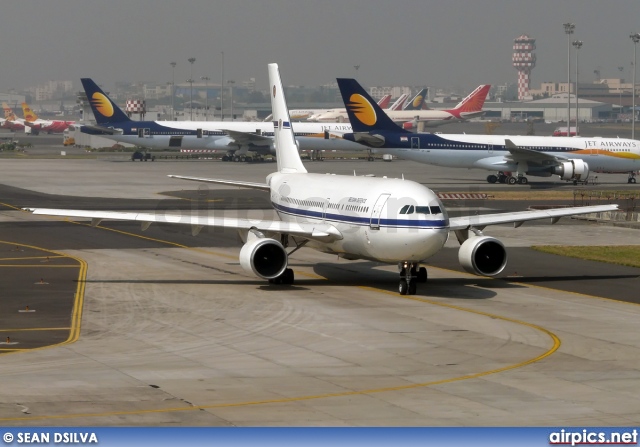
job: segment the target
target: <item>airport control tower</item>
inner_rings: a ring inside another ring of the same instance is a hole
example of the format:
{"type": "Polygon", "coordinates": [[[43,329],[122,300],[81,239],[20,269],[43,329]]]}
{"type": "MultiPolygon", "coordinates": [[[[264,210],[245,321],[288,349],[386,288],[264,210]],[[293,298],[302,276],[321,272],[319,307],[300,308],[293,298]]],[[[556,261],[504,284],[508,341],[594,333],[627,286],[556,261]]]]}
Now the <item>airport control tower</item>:
{"type": "Polygon", "coordinates": [[[536,49],[535,44],[535,39],[530,38],[528,35],[524,34],[514,40],[512,61],[514,66],[518,71],[518,96],[519,100],[523,100],[529,95],[530,79],[531,70],[535,67],[536,57],[532,52],[536,49]]]}

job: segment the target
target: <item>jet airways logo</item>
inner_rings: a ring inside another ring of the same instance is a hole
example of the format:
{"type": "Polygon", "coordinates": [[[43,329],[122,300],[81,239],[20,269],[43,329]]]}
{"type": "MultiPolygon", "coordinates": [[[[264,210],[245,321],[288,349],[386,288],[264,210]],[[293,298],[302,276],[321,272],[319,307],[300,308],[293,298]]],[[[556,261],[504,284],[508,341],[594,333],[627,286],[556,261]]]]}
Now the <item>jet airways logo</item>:
{"type": "Polygon", "coordinates": [[[347,106],[359,121],[367,126],[371,126],[375,125],[377,118],[375,110],[366,98],[359,94],[352,94],[350,97],[349,102],[347,106]]]}
{"type": "Polygon", "coordinates": [[[112,105],[110,101],[103,93],[95,92],[92,96],[91,103],[94,108],[102,115],[106,117],[110,117],[114,115],[114,110],[112,105]]]}
{"type": "Polygon", "coordinates": [[[423,100],[423,96],[421,95],[419,95],[414,98],[413,105],[414,107],[418,107],[422,102],[423,100]]]}

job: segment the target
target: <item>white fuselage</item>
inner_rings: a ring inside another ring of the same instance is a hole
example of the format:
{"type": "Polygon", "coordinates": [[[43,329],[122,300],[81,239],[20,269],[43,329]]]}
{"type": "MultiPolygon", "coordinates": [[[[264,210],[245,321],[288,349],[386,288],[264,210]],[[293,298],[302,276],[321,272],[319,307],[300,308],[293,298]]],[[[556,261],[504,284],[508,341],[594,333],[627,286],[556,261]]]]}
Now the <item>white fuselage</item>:
{"type": "Polygon", "coordinates": [[[596,138],[533,136],[504,136],[452,134],[438,134],[438,142],[425,142],[424,138],[419,141],[420,147],[408,148],[389,148],[371,149],[375,153],[388,153],[404,159],[440,166],[450,167],[507,170],[517,170],[516,164],[505,162],[512,155],[505,147],[505,140],[509,139],[517,146],[541,152],[548,155],[573,159],[580,159],[586,162],[592,172],[624,173],[640,170],[640,141],[620,138],[596,138]]]}
{"type": "Polygon", "coordinates": [[[271,188],[271,201],[281,220],[289,222],[328,223],[336,227],[343,235],[343,239],[328,243],[313,241],[307,245],[322,252],[338,254],[350,259],[365,259],[388,263],[404,261],[420,261],[428,258],[439,251],[447,240],[449,232],[448,217],[442,204],[433,191],[422,185],[411,181],[398,179],[342,176],[323,174],[296,173],[292,174],[274,173],[267,180],[271,188]]]}
{"type": "MultiPolygon", "coordinates": [[[[222,150],[237,149],[244,144],[237,141],[225,131],[243,132],[247,134],[257,134],[266,137],[273,137],[273,122],[210,122],[168,121],[142,122],[132,124],[132,130],[104,136],[118,142],[126,143],[158,149],[180,148],[222,150]],[[201,135],[196,135],[198,128],[202,130],[201,135]]],[[[352,131],[351,125],[347,123],[318,123],[296,122],[293,126],[293,130],[302,150],[360,150],[364,149],[361,145],[345,140],[341,140],[338,136],[352,131]]],[[[272,146],[272,141],[255,141],[254,146],[272,146]]]]}

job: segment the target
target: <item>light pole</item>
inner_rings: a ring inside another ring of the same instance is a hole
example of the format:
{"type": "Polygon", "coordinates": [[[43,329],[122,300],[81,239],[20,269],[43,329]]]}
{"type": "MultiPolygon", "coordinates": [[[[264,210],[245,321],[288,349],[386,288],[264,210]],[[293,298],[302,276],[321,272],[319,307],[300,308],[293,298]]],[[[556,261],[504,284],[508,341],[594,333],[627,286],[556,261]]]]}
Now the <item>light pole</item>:
{"type": "Polygon", "coordinates": [[[634,44],[634,60],[632,88],[632,139],[635,139],[635,122],[636,112],[635,108],[636,86],[636,70],[637,48],[637,44],[640,40],[640,33],[636,33],[629,35],[634,44]]]}
{"type": "Polygon", "coordinates": [[[578,81],[579,77],[578,56],[579,50],[583,44],[583,41],[577,40],[572,42],[572,44],[576,50],[576,68],[575,95],[576,101],[575,99],[576,107],[576,137],[579,133],[579,115],[578,92],[578,81]]]}
{"type": "Polygon", "coordinates": [[[172,68],[172,77],[171,104],[171,119],[173,122],[174,118],[174,108],[175,88],[175,68],[177,64],[176,62],[170,62],[170,64],[172,68]]]}
{"type": "Polygon", "coordinates": [[[220,92],[221,114],[221,121],[224,121],[224,51],[222,51],[221,54],[222,61],[221,65],[222,71],[222,77],[220,87],[221,85],[220,92]]]}
{"type": "Polygon", "coordinates": [[[570,84],[571,86],[570,79],[570,52],[571,42],[570,38],[572,33],[573,35],[575,28],[575,24],[571,23],[564,23],[563,26],[568,39],[568,69],[567,74],[568,72],[567,85],[567,136],[570,136],[570,84]]]}
{"type": "Polygon", "coordinates": [[[233,101],[233,88],[235,83],[236,82],[232,80],[228,80],[227,82],[230,86],[230,92],[231,110],[231,115],[232,121],[234,120],[233,101]]]}
{"type": "Polygon", "coordinates": [[[621,99],[622,93],[622,75],[624,68],[623,66],[619,66],[618,69],[620,71],[621,75],[619,86],[619,115],[622,114],[622,103],[621,99]]]}
{"type": "Polygon", "coordinates": [[[205,121],[208,121],[208,82],[210,79],[210,77],[204,76],[200,79],[205,81],[205,121]]]}
{"type": "Polygon", "coordinates": [[[192,122],[193,118],[193,69],[193,65],[196,60],[196,59],[192,57],[188,59],[188,61],[191,65],[190,76],[190,78],[188,82],[190,82],[190,119],[192,122]]]}

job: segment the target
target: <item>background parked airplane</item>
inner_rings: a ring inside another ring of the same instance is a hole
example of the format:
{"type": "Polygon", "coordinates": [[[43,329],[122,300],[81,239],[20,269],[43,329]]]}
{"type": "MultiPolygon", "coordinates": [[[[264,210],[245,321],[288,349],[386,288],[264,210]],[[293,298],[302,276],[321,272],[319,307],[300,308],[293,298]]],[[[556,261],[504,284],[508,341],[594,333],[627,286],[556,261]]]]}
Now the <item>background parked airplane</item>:
{"type": "Polygon", "coordinates": [[[24,120],[17,118],[13,111],[5,101],[2,104],[4,112],[4,118],[0,124],[2,128],[9,129],[14,131],[21,130],[25,130],[24,120]]]}
{"type": "MultiPolygon", "coordinates": [[[[293,121],[306,121],[304,120],[315,121],[311,118],[313,117],[330,111],[334,109],[294,109],[290,111],[291,119],[293,121]]],[[[378,105],[383,109],[385,109],[389,106],[391,95],[386,95],[378,101],[378,105]]],[[[270,114],[262,121],[272,122],[272,114],[270,114]]]]}
{"type": "MultiPolygon", "coordinates": [[[[485,113],[482,109],[491,85],[480,85],[452,109],[442,110],[428,109],[430,110],[412,110],[386,111],[387,115],[395,122],[401,125],[408,130],[418,126],[421,122],[425,127],[433,127],[449,123],[463,121],[481,116],[485,113]]],[[[339,112],[334,112],[317,116],[316,120],[320,122],[329,121],[339,121],[339,112]]],[[[342,116],[342,120],[346,122],[349,118],[346,112],[342,116]]]]}
{"type": "MultiPolygon", "coordinates": [[[[420,90],[410,101],[406,101],[409,95],[405,93],[400,96],[385,112],[388,113],[405,110],[417,110],[422,109],[426,96],[427,88],[420,90]]],[[[348,115],[345,108],[336,108],[313,115],[308,118],[309,121],[318,122],[334,121],[341,122],[348,122],[348,115]],[[336,119],[330,120],[328,117],[333,117],[336,119]]],[[[414,125],[413,121],[409,127],[414,125]]]]}
{"type": "MultiPolygon", "coordinates": [[[[89,78],[82,78],[82,83],[97,124],[78,124],[82,133],[105,136],[116,141],[158,149],[175,149],[179,148],[204,149],[228,151],[223,160],[239,161],[246,157],[249,151],[261,156],[275,153],[273,142],[273,123],[228,121],[133,121],[89,78]]],[[[295,123],[296,139],[302,150],[321,150],[352,149],[362,150],[360,146],[348,141],[335,139],[332,135],[351,131],[351,126],[347,123],[301,123],[295,123]]]]}
{"type": "Polygon", "coordinates": [[[30,127],[32,135],[40,132],[53,133],[62,133],[71,125],[75,124],[75,121],[53,120],[46,120],[40,119],[30,107],[23,101],[22,106],[24,117],[24,124],[30,127]]]}
{"type": "Polygon", "coordinates": [[[165,214],[74,210],[31,209],[36,214],[89,218],[97,225],[103,219],[131,220],[148,223],[157,222],[192,225],[195,235],[205,226],[233,228],[239,231],[244,242],[239,255],[240,265],[246,271],[275,283],[293,284],[294,272],[288,265],[289,255],[304,246],[347,259],[362,259],[398,265],[400,271],[399,294],[415,294],[417,282],[427,282],[427,270],[418,264],[441,250],[446,242],[450,231],[454,231],[460,243],[459,261],[466,270],[479,275],[492,276],[499,274],[506,267],[507,257],[505,247],[499,240],[481,233],[487,225],[522,222],[546,218],[556,221],[561,217],[593,212],[617,210],[617,205],[607,205],[469,216],[450,218],[436,194],[424,185],[409,180],[308,173],[300,159],[290,121],[277,64],[269,64],[269,76],[277,156],[277,171],[267,176],[266,183],[173,176],[185,180],[223,184],[267,191],[278,218],[273,220],[251,220],[198,215],[188,216],[169,216],[165,214]]]}
{"type": "Polygon", "coordinates": [[[557,174],[561,179],[576,182],[586,180],[590,172],[629,173],[628,183],[636,183],[635,173],[640,167],[640,141],[628,139],[534,136],[509,136],[454,134],[411,133],[398,126],[378,108],[362,86],[355,79],[338,79],[338,84],[352,124],[353,133],[343,135],[345,139],[362,143],[371,148],[372,152],[392,154],[402,158],[440,166],[484,169],[499,172],[486,177],[489,183],[501,182],[526,184],[528,180],[525,175],[545,177],[557,174]]]}

